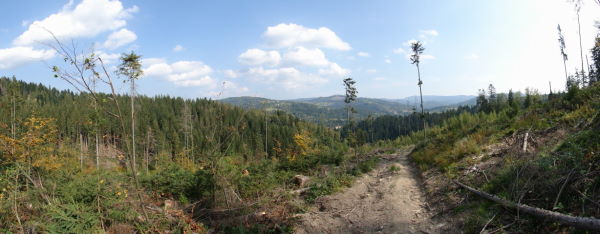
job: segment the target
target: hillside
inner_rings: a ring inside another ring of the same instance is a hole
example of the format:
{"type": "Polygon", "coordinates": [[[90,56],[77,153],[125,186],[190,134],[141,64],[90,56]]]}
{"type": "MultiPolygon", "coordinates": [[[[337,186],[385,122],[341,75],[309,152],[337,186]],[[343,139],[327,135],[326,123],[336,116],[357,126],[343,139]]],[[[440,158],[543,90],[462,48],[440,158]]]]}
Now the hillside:
{"type": "MultiPolygon", "coordinates": [[[[448,107],[466,106],[469,105],[471,106],[476,104],[475,100],[476,96],[466,95],[447,96],[429,95],[423,95],[423,104],[425,109],[432,110],[448,107]]],[[[411,96],[406,98],[398,99],[388,99],[391,101],[401,103],[410,103],[410,105],[418,105],[420,100],[419,96],[411,96]]]]}
{"type": "Polygon", "coordinates": [[[464,113],[448,119],[441,125],[397,139],[391,145],[417,145],[410,157],[420,168],[425,181],[424,188],[429,198],[429,206],[433,208],[436,219],[450,221],[446,228],[446,233],[461,230],[469,233],[484,230],[502,230],[509,233],[518,232],[569,233],[584,231],[547,216],[541,217],[528,212],[516,210],[485,199],[458,186],[454,181],[458,181],[471,187],[509,201],[577,217],[599,217],[597,202],[600,198],[599,180],[600,164],[597,154],[600,148],[600,83],[588,86],[571,85],[566,92],[543,96],[531,91],[522,96],[510,94],[508,99],[496,99],[492,96],[481,97],[483,101],[477,107],[477,113],[464,113]]]}
{"type": "MultiPolygon", "coordinates": [[[[314,171],[319,167],[337,165],[347,160],[344,154],[347,148],[340,141],[338,133],[315,124],[305,122],[283,112],[267,113],[256,110],[248,110],[205,99],[189,100],[164,96],[151,97],[138,96],[136,100],[135,153],[130,146],[132,133],[129,118],[120,118],[118,113],[129,113],[129,97],[97,93],[98,100],[106,100],[96,105],[91,95],[59,90],[2,76],[0,85],[0,232],[27,230],[55,233],[90,233],[106,231],[110,233],[129,233],[135,231],[180,230],[184,232],[206,232],[206,226],[224,228],[238,225],[234,223],[224,225],[230,217],[222,215],[209,221],[195,217],[211,215],[210,211],[232,207],[246,207],[245,215],[268,207],[287,210],[294,208],[280,201],[275,191],[290,186],[293,175],[314,171]]],[[[266,224],[286,225],[288,217],[269,214],[272,218],[266,224]]]]}
{"type": "MultiPolygon", "coordinates": [[[[330,127],[344,125],[347,120],[346,105],[344,102],[344,96],[340,95],[326,97],[308,98],[285,100],[275,100],[257,97],[235,97],[222,99],[218,101],[246,108],[259,109],[265,109],[269,111],[281,110],[307,121],[323,124],[330,127]]],[[[390,99],[364,98],[358,97],[357,101],[352,105],[356,112],[353,117],[357,120],[365,119],[370,116],[374,117],[386,115],[408,115],[413,113],[413,104],[407,105],[405,101],[411,98],[400,99],[394,100],[390,99]]],[[[474,105],[474,97],[470,96],[424,96],[425,104],[426,108],[432,108],[432,111],[437,112],[455,108],[461,105],[474,105]]]]}

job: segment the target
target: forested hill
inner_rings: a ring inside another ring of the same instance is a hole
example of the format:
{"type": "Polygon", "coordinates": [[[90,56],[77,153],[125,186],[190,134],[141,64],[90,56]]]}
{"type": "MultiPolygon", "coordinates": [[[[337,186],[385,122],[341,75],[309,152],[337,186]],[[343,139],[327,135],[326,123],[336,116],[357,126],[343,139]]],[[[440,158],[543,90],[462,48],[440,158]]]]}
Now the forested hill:
{"type": "MultiPolygon", "coordinates": [[[[264,109],[270,111],[281,110],[296,116],[301,119],[325,125],[329,127],[344,125],[347,120],[346,107],[344,101],[344,96],[340,95],[326,97],[308,98],[285,100],[276,100],[257,97],[236,97],[221,99],[219,101],[246,108],[259,109],[264,109]]],[[[368,118],[369,116],[374,117],[386,115],[409,115],[413,113],[414,104],[414,100],[410,97],[403,99],[391,99],[365,98],[359,97],[352,107],[357,111],[353,118],[359,120],[368,118]]],[[[474,105],[474,96],[424,96],[424,102],[425,108],[435,111],[442,111],[448,109],[452,109],[462,105],[474,105]]]]}
{"type": "MultiPolygon", "coordinates": [[[[434,110],[444,109],[449,107],[468,106],[474,106],[476,103],[476,96],[468,95],[443,96],[436,95],[423,95],[423,104],[425,109],[434,110]]],[[[401,103],[409,103],[416,106],[419,101],[419,96],[411,96],[406,98],[396,99],[389,99],[389,101],[401,103]]]]}
{"type": "MultiPolygon", "coordinates": [[[[256,110],[248,110],[206,99],[197,99],[191,100],[166,96],[147,97],[139,95],[136,99],[136,129],[139,149],[146,149],[150,155],[166,155],[173,157],[177,154],[199,154],[216,150],[228,154],[244,154],[248,156],[264,155],[266,146],[269,155],[273,154],[273,147],[289,148],[293,142],[293,136],[304,131],[310,132],[313,137],[331,142],[338,138],[336,133],[314,124],[305,123],[293,116],[283,112],[272,112],[265,116],[264,112],[256,110]],[[264,137],[266,129],[269,137],[264,137]]],[[[114,143],[118,149],[122,145],[119,141],[124,135],[119,128],[118,123],[103,113],[95,113],[91,98],[86,94],[79,94],[66,90],[61,91],[38,84],[28,83],[3,77],[0,81],[0,122],[9,125],[3,127],[10,128],[14,119],[15,125],[19,126],[32,116],[54,119],[61,141],[76,142],[81,134],[85,140],[92,137],[97,128],[104,142],[114,143]],[[12,117],[13,103],[15,117],[12,117]]],[[[129,96],[119,96],[124,114],[129,112],[129,96]]],[[[110,96],[104,96],[105,101],[110,96]]]]}

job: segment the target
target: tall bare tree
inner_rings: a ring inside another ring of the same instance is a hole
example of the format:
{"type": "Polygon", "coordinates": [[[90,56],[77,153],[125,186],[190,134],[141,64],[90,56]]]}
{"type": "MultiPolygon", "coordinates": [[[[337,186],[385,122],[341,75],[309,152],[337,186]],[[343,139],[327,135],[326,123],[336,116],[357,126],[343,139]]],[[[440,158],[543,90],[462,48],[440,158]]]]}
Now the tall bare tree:
{"type": "Polygon", "coordinates": [[[121,59],[121,63],[118,68],[118,73],[126,77],[130,83],[130,94],[131,102],[130,100],[131,108],[131,125],[132,143],[131,141],[132,153],[131,157],[132,159],[132,172],[137,173],[136,166],[137,168],[136,159],[136,155],[135,148],[136,144],[135,139],[135,99],[136,93],[135,80],[139,79],[143,74],[141,67],[141,56],[137,55],[133,51],[128,54],[123,54],[120,59],[121,59]]]}
{"type": "MultiPolygon", "coordinates": [[[[117,120],[124,136],[126,150],[127,154],[126,161],[132,172],[132,178],[144,217],[148,220],[148,216],[142,202],[139,183],[134,164],[132,146],[134,143],[133,139],[129,142],[125,120],[120,102],[119,102],[114,80],[112,74],[105,65],[101,57],[95,54],[93,50],[87,53],[79,51],[75,44],[66,45],[56,38],[52,32],[48,32],[54,37],[55,44],[46,44],[56,51],[58,55],[62,58],[67,65],[67,67],[52,66],[54,77],[59,78],[67,82],[78,91],[82,93],[88,93],[91,99],[98,105],[98,109],[117,120]],[[100,82],[106,85],[110,92],[107,98],[108,102],[103,101],[103,99],[95,90],[94,82],[100,82]],[[114,106],[106,106],[111,104],[114,106]]],[[[123,74],[125,72],[135,79],[142,75],[139,60],[140,56],[136,55],[132,52],[129,57],[125,55],[121,58],[124,65],[128,65],[120,69],[116,72],[123,74]]]]}
{"type": "Polygon", "coordinates": [[[568,57],[565,51],[566,46],[560,25],[559,23],[557,27],[559,38],[558,38],[560,49],[560,50],[563,60],[565,75],[566,80],[569,80],[567,71],[566,62],[568,59],[568,57]]]}
{"type": "Polygon", "coordinates": [[[574,7],[577,15],[578,31],[580,49],[581,69],[581,73],[580,71],[581,76],[580,80],[584,86],[586,77],[585,79],[584,60],[583,55],[582,38],[581,33],[580,14],[581,8],[583,4],[583,0],[568,0],[571,1],[574,5],[574,7]]]}
{"type": "Polygon", "coordinates": [[[416,41],[416,42],[411,43],[412,55],[411,53],[410,59],[412,64],[415,64],[418,72],[418,83],[420,94],[421,117],[423,121],[423,128],[425,129],[426,125],[424,111],[423,103],[422,86],[423,83],[421,79],[420,72],[420,59],[422,54],[424,50],[425,49],[420,41],[416,41]]]}

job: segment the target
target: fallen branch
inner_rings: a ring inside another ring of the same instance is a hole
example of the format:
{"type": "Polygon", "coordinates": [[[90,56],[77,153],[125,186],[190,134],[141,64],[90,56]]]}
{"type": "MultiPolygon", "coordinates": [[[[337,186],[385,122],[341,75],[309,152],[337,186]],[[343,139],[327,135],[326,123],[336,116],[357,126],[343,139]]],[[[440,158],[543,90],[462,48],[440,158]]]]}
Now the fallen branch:
{"type": "Polygon", "coordinates": [[[482,197],[500,204],[506,207],[519,210],[532,215],[539,217],[548,219],[562,223],[568,225],[579,228],[594,230],[600,230],[600,220],[595,218],[581,217],[572,216],[539,208],[521,204],[506,200],[501,198],[479,190],[473,188],[454,180],[453,182],[461,187],[482,197]]]}
{"type": "Polygon", "coordinates": [[[480,234],[485,233],[485,231],[488,225],[493,221],[496,216],[495,214],[490,220],[486,222],[486,223],[480,232],[480,234]]]}
{"type": "Polygon", "coordinates": [[[564,182],[561,187],[553,205],[553,209],[556,209],[558,205],[559,200],[563,191],[571,176],[575,169],[574,167],[567,176],[564,182]]]}
{"type": "Polygon", "coordinates": [[[297,190],[290,191],[290,194],[295,195],[301,195],[305,193],[306,191],[310,190],[310,187],[306,187],[306,188],[297,189],[297,190]]]}
{"type": "Polygon", "coordinates": [[[575,191],[580,194],[583,198],[591,202],[597,206],[600,207],[600,203],[597,202],[591,199],[580,191],[575,189],[574,191],[575,191]]]}

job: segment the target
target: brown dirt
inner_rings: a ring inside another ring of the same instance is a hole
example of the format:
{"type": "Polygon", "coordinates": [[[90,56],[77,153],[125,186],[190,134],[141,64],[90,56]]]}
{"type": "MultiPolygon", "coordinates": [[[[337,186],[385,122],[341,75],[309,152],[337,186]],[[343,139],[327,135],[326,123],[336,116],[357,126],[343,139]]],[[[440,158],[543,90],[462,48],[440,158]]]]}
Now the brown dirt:
{"type": "Polygon", "coordinates": [[[316,204],[309,212],[299,215],[299,223],[295,229],[297,233],[439,233],[439,229],[446,225],[430,220],[431,214],[428,210],[417,171],[410,162],[407,156],[410,152],[409,149],[395,154],[383,156],[378,168],[356,180],[353,186],[339,193],[317,199],[316,204]],[[393,166],[397,170],[390,170],[393,166]]]}

